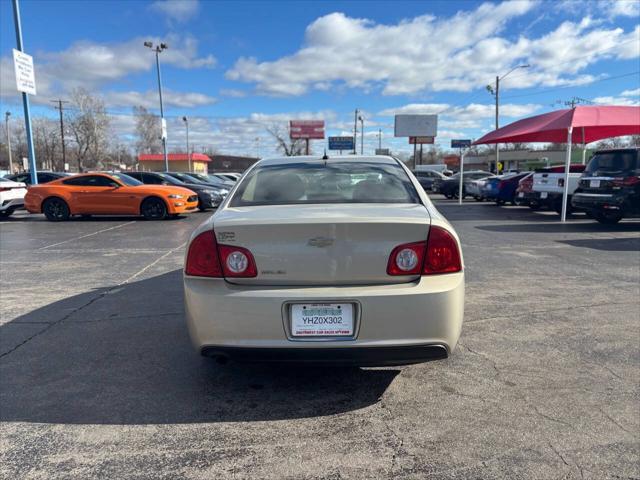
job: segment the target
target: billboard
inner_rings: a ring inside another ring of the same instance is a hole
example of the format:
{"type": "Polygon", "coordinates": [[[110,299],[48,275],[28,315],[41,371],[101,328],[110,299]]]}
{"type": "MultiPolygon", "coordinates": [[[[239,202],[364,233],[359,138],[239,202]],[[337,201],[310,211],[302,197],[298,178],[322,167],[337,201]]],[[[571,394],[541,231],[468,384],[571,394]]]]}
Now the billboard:
{"type": "Polygon", "coordinates": [[[333,137],[328,137],[328,146],[329,150],[354,150],[354,138],[351,136],[335,136],[333,137]]]}
{"type": "Polygon", "coordinates": [[[378,149],[375,149],[375,155],[381,155],[390,156],[391,154],[390,149],[386,148],[382,148],[378,149]]]}
{"type": "Polygon", "coordinates": [[[290,120],[290,139],[325,139],[324,124],[324,120],[290,120]]]}
{"type": "Polygon", "coordinates": [[[417,137],[409,137],[409,144],[434,144],[435,142],[435,137],[431,136],[419,136],[417,137]]]}
{"type": "Polygon", "coordinates": [[[401,114],[395,116],[394,137],[421,137],[425,136],[434,137],[437,135],[437,115],[415,114],[401,114]]]}

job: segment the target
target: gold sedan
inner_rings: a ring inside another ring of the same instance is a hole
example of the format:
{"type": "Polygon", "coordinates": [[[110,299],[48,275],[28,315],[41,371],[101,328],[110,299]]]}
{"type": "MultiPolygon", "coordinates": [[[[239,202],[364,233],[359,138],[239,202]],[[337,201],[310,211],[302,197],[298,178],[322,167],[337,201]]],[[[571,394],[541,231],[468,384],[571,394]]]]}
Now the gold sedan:
{"type": "Polygon", "coordinates": [[[185,259],[184,280],[186,315],[191,338],[199,353],[224,361],[228,359],[363,365],[398,365],[447,357],[454,349],[462,329],[464,303],[464,269],[459,240],[453,228],[435,208],[413,175],[402,163],[390,157],[351,157],[330,158],[302,157],[264,159],[253,166],[212,217],[196,229],[191,238],[185,259]]]}

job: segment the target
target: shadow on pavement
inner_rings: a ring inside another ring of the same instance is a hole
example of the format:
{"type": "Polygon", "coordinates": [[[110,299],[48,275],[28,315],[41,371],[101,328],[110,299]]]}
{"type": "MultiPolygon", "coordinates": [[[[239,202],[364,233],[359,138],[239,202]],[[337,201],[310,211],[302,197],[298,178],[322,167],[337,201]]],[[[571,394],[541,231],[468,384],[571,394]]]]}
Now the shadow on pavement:
{"type": "Polygon", "coordinates": [[[640,238],[610,238],[606,239],[586,239],[564,240],[559,240],[558,243],[563,243],[571,246],[606,251],[640,251],[640,238]]]}
{"type": "Polygon", "coordinates": [[[475,226],[476,229],[493,232],[497,232],[516,233],[520,232],[527,233],[542,233],[591,232],[595,233],[610,232],[640,232],[640,222],[625,222],[613,225],[609,225],[601,224],[595,221],[589,222],[572,223],[570,220],[568,223],[563,224],[557,219],[556,222],[507,224],[475,226]]]}
{"type": "Polygon", "coordinates": [[[184,318],[181,270],[115,288],[90,291],[43,307],[0,327],[0,338],[12,343],[2,350],[6,353],[30,336],[35,336],[0,359],[0,421],[78,424],[158,424],[245,421],[263,421],[321,416],[356,410],[376,403],[398,373],[399,369],[380,369],[289,367],[242,364],[220,365],[195,353],[189,340],[184,318]],[[57,322],[48,328],[42,322],[57,322]]]}

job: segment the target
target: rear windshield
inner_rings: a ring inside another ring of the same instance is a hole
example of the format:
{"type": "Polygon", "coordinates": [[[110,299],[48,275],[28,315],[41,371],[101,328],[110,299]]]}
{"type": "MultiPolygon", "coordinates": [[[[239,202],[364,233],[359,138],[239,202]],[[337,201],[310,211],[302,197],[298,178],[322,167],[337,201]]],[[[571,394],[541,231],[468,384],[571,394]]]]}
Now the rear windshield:
{"type": "Polygon", "coordinates": [[[640,174],[638,162],[638,150],[621,150],[619,151],[603,152],[597,153],[592,157],[585,170],[584,176],[632,176],[640,174]]]}
{"type": "Polygon", "coordinates": [[[275,205],[285,204],[363,203],[420,203],[419,197],[405,171],[397,164],[387,164],[368,162],[330,162],[324,163],[297,163],[259,166],[253,169],[243,180],[230,203],[231,206],[275,205]]]}

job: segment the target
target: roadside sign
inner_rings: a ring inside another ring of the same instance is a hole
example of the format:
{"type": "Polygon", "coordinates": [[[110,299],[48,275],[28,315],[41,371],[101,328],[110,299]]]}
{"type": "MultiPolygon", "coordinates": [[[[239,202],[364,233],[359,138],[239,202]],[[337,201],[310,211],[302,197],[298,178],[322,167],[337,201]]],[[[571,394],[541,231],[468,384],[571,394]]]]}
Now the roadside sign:
{"type": "Polygon", "coordinates": [[[290,120],[290,139],[325,139],[324,124],[324,120],[290,120]]]}
{"type": "Polygon", "coordinates": [[[16,80],[16,87],[18,91],[32,95],[36,95],[36,87],[33,60],[32,56],[31,56],[13,48],[14,67],[16,80]]]}
{"type": "Polygon", "coordinates": [[[26,157],[22,157],[23,170],[25,171],[29,171],[29,159],[26,157]]]}
{"type": "Polygon", "coordinates": [[[418,137],[411,136],[413,137],[409,137],[409,144],[434,144],[435,140],[435,137],[431,136],[416,136],[418,137]]]}
{"type": "Polygon", "coordinates": [[[375,149],[375,155],[384,155],[388,156],[391,155],[390,150],[391,149],[385,148],[383,149],[375,149]]]}
{"type": "Polygon", "coordinates": [[[328,146],[329,150],[342,150],[349,151],[354,149],[354,138],[351,136],[335,136],[333,137],[328,137],[328,146]]]}
{"type": "Polygon", "coordinates": [[[165,118],[162,118],[161,121],[161,138],[166,140],[167,138],[167,123],[165,118]]]}
{"type": "Polygon", "coordinates": [[[395,115],[394,132],[394,137],[417,137],[424,136],[435,137],[437,134],[437,115],[415,114],[402,114],[398,115],[395,115]]]}
{"type": "Polygon", "coordinates": [[[69,165],[70,164],[66,163],[64,165],[64,171],[67,172],[69,171],[69,165]]]}
{"type": "Polygon", "coordinates": [[[451,148],[467,148],[471,146],[471,140],[469,139],[452,139],[451,142],[451,148]]]}

